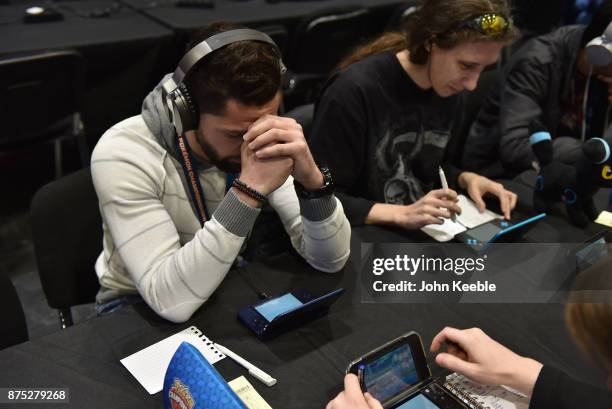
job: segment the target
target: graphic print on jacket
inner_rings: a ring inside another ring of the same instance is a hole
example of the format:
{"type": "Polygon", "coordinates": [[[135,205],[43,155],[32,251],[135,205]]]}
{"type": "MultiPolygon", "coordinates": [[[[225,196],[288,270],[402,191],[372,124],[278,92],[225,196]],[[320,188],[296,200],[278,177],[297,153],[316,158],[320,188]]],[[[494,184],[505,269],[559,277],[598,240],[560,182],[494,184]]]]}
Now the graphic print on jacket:
{"type": "Polygon", "coordinates": [[[381,184],[383,197],[386,203],[391,204],[404,205],[414,203],[424,196],[425,192],[432,190],[433,184],[432,175],[437,175],[437,166],[441,161],[446,147],[450,139],[450,131],[423,130],[422,114],[419,110],[414,110],[395,117],[400,119],[400,123],[388,124],[375,150],[376,168],[376,176],[370,179],[370,183],[381,184]]]}

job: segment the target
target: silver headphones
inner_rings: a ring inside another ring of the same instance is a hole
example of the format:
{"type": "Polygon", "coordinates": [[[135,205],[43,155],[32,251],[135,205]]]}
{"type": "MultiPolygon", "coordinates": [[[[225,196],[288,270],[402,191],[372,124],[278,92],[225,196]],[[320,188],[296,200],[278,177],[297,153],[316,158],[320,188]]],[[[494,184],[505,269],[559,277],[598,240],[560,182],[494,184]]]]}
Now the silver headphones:
{"type": "MultiPolygon", "coordinates": [[[[213,52],[230,44],[241,41],[257,41],[267,43],[276,47],[280,56],[280,51],[275,43],[267,34],[251,29],[237,29],[215,34],[198,44],[186,53],[180,61],[171,78],[162,83],[163,97],[167,106],[170,120],[175,128],[178,135],[182,135],[186,132],[198,128],[199,113],[191,95],[183,81],[192,68],[201,60],[213,52]]],[[[286,68],[280,59],[281,74],[285,72],[286,68]]]]}
{"type": "Polygon", "coordinates": [[[601,36],[597,37],[590,41],[586,46],[586,52],[588,61],[591,65],[598,66],[605,66],[612,63],[612,21],[601,36]]]}

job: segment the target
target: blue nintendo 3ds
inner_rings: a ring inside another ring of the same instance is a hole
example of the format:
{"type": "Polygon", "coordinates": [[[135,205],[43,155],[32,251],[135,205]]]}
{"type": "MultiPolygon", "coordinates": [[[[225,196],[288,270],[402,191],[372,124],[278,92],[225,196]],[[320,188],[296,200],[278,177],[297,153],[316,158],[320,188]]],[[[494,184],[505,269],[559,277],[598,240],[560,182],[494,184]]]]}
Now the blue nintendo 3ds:
{"type": "Polygon", "coordinates": [[[238,315],[240,320],[256,334],[260,339],[265,340],[272,338],[282,333],[327,314],[331,305],[346,291],[342,287],[319,297],[315,297],[307,289],[299,288],[288,293],[267,299],[258,304],[250,305],[240,310],[238,315]]]}
{"type": "Polygon", "coordinates": [[[536,222],[546,217],[546,213],[542,213],[516,223],[512,223],[511,221],[496,219],[456,235],[455,240],[466,243],[476,250],[481,251],[486,250],[492,243],[509,242],[513,242],[517,241],[533,227],[535,226],[536,222]]]}

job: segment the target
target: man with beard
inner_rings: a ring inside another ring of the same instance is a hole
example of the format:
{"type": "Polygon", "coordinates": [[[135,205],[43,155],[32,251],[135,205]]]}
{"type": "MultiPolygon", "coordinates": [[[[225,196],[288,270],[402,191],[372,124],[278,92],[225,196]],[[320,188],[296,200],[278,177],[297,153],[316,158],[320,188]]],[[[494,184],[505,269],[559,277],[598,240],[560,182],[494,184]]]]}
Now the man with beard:
{"type": "Polygon", "coordinates": [[[267,201],[278,214],[297,252],[311,265],[321,271],[336,272],[343,267],[349,255],[350,227],[340,203],[332,193],[331,175],[328,169],[317,167],[305,141],[301,127],[294,120],[277,116],[281,99],[280,86],[283,67],[278,49],[265,34],[227,23],[214,23],[195,34],[186,55],[173,75],[167,75],[145,99],[141,115],[124,120],[107,131],[96,146],[92,158],[92,173],[104,224],[104,250],[95,264],[101,287],[96,300],[99,313],[107,313],[142,299],[159,315],[173,322],[184,322],[206,301],[220,284],[238,256],[263,204],[267,201]]]}

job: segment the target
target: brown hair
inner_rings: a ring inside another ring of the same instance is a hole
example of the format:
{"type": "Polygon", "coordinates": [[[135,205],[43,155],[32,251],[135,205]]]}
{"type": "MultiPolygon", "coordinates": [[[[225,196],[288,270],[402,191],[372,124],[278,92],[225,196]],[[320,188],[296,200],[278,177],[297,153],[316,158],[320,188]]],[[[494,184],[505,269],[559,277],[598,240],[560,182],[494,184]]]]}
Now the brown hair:
{"type": "Polygon", "coordinates": [[[429,58],[428,48],[432,43],[443,49],[450,49],[464,42],[481,41],[492,41],[511,42],[519,36],[519,30],[513,25],[500,35],[495,36],[483,34],[470,28],[459,28],[458,26],[463,22],[483,14],[492,13],[502,16],[509,20],[511,12],[506,0],[424,0],[423,5],[406,19],[401,32],[388,32],[359,48],[342,61],[337,69],[341,70],[358,61],[368,56],[387,51],[393,51],[398,52],[408,48],[411,62],[421,65],[426,64],[429,58]]]}
{"type": "Polygon", "coordinates": [[[597,364],[606,363],[602,366],[612,372],[612,257],[608,257],[593,267],[580,273],[575,283],[570,300],[565,309],[565,317],[567,325],[573,337],[585,353],[597,364]]]}
{"type": "MultiPolygon", "coordinates": [[[[281,78],[280,55],[277,48],[270,44],[254,41],[240,41],[229,45],[214,52],[199,62],[190,72],[185,80],[187,87],[194,99],[200,113],[222,114],[226,107],[227,99],[235,99],[246,106],[261,106],[272,100],[280,89],[281,85],[281,78]]],[[[244,26],[227,22],[215,22],[197,31],[190,40],[188,49],[192,48],[212,35],[231,30],[245,28],[244,26]]]]}

